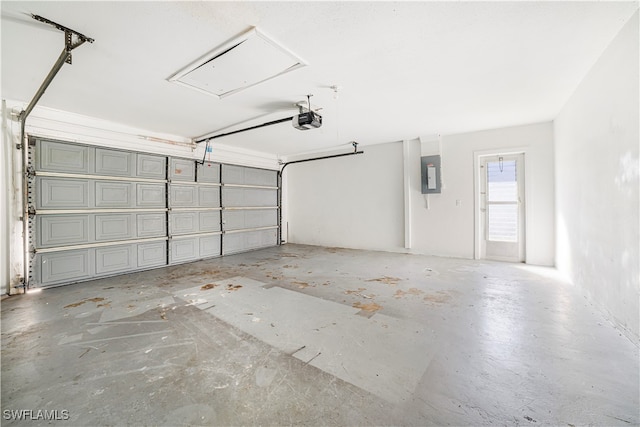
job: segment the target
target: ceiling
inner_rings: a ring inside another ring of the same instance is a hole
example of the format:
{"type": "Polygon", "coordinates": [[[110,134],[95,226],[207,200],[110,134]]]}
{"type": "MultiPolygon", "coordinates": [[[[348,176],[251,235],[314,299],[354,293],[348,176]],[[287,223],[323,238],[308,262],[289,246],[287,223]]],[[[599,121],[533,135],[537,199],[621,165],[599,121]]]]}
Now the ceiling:
{"type": "Polygon", "coordinates": [[[283,123],[214,140],[218,143],[284,156],[302,152],[334,148],[354,140],[364,145],[396,141],[426,135],[458,133],[552,120],[609,43],[638,8],[638,2],[194,2],[178,1],[150,2],[38,2],[2,0],[2,98],[29,103],[65,45],[63,33],[30,17],[37,14],[96,39],[93,44],[86,43],[73,51],[73,65],[64,65],[38,105],[183,137],[197,137],[214,132],[224,132],[298,114],[295,105],[311,93],[313,106],[322,108],[323,127],[303,132],[283,123]],[[170,77],[197,59],[255,26],[304,60],[308,65],[221,99],[168,81],[170,77]],[[337,93],[330,86],[339,86],[337,93]]]}

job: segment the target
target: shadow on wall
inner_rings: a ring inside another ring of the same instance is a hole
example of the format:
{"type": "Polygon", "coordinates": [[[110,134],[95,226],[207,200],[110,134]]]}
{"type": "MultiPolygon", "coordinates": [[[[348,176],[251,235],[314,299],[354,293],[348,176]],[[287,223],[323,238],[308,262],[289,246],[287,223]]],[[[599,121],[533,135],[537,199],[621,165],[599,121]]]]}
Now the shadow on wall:
{"type": "Polygon", "coordinates": [[[556,258],[555,265],[558,270],[566,280],[572,283],[573,271],[570,240],[565,220],[563,214],[558,214],[556,221],[556,258]]]}
{"type": "Polygon", "coordinates": [[[619,160],[619,171],[617,176],[615,177],[614,181],[617,187],[627,196],[632,196],[633,192],[637,192],[638,188],[638,182],[640,179],[640,160],[636,155],[635,158],[631,151],[627,151],[619,160]]]}

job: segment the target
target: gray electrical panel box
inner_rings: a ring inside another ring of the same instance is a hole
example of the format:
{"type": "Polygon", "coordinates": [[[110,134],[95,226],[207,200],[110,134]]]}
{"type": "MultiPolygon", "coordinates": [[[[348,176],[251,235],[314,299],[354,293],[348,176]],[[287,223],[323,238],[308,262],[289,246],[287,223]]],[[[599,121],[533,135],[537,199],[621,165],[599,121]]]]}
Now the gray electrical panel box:
{"type": "Polygon", "coordinates": [[[441,155],[433,155],[431,156],[425,156],[421,157],[421,182],[422,194],[441,193],[441,155]]]}

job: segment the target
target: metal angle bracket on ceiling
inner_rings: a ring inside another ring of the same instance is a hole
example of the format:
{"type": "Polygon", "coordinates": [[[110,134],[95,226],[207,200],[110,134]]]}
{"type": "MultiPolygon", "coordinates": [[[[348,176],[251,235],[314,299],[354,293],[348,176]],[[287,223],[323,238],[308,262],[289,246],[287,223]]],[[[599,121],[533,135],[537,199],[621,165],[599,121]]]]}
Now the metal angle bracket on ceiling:
{"type": "Polygon", "coordinates": [[[70,52],[77,47],[81,45],[85,42],[93,43],[94,39],[88,37],[74,30],[68,28],[46,18],[36,15],[32,14],[32,18],[36,20],[53,26],[59,30],[65,32],[65,47],[69,55],[65,62],[72,65],[72,60],[70,52]],[[74,34],[77,38],[77,42],[74,42],[73,39],[74,34]]]}
{"type": "Polygon", "coordinates": [[[20,114],[20,118],[23,122],[30,113],[44,93],[55,76],[65,63],[72,64],[72,56],[71,51],[78,47],[86,42],[93,43],[94,39],[86,36],[81,33],[38,15],[31,15],[33,19],[50,25],[65,33],[65,46],[61,54],[42,84],[27,107],[20,114]],[[76,39],[74,42],[74,35],[76,39]]]}

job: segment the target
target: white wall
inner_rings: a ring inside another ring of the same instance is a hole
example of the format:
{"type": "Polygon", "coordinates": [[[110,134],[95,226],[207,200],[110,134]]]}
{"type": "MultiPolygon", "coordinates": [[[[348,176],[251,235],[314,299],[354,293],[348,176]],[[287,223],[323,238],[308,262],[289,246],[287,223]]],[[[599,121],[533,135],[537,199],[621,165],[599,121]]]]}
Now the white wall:
{"type": "Polygon", "coordinates": [[[364,154],[305,163],[288,165],[284,173],[287,198],[288,242],[327,246],[335,246],[364,249],[395,250],[402,248],[404,232],[402,156],[402,142],[362,147],[364,154]]]}
{"type": "Polygon", "coordinates": [[[580,84],[555,121],[556,159],[556,219],[558,227],[557,252],[557,267],[575,284],[582,287],[590,299],[608,313],[613,321],[626,332],[631,339],[637,341],[640,333],[639,304],[640,293],[639,166],[639,21],[637,13],[623,28],[580,84]]]}
{"type": "MultiPolygon", "coordinates": [[[[442,137],[441,147],[442,175],[442,194],[429,194],[429,210],[420,187],[420,165],[415,163],[411,172],[412,216],[412,248],[414,252],[474,259],[475,253],[475,179],[474,160],[477,155],[493,153],[525,152],[526,245],[526,263],[549,266],[554,264],[553,171],[553,131],[551,122],[483,131],[442,137]]],[[[419,144],[412,144],[412,155],[419,157],[419,144]]]]}
{"type": "MultiPolygon", "coordinates": [[[[531,212],[528,222],[527,261],[534,264],[553,265],[554,259],[553,176],[553,140],[551,123],[531,125],[442,137],[442,170],[444,187],[441,195],[429,195],[430,209],[426,210],[425,201],[420,188],[420,141],[409,141],[410,221],[412,247],[409,252],[466,258],[474,258],[474,153],[490,149],[509,151],[516,147],[527,151],[528,185],[530,192],[527,197],[531,212]]],[[[287,181],[285,190],[288,194],[289,241],[294,243],[396,251],[404,251],[405,228],[403,181],[404,174],[402,142],[362,147],[364,155],[292,165],[287,168],[287,181]]]]}

